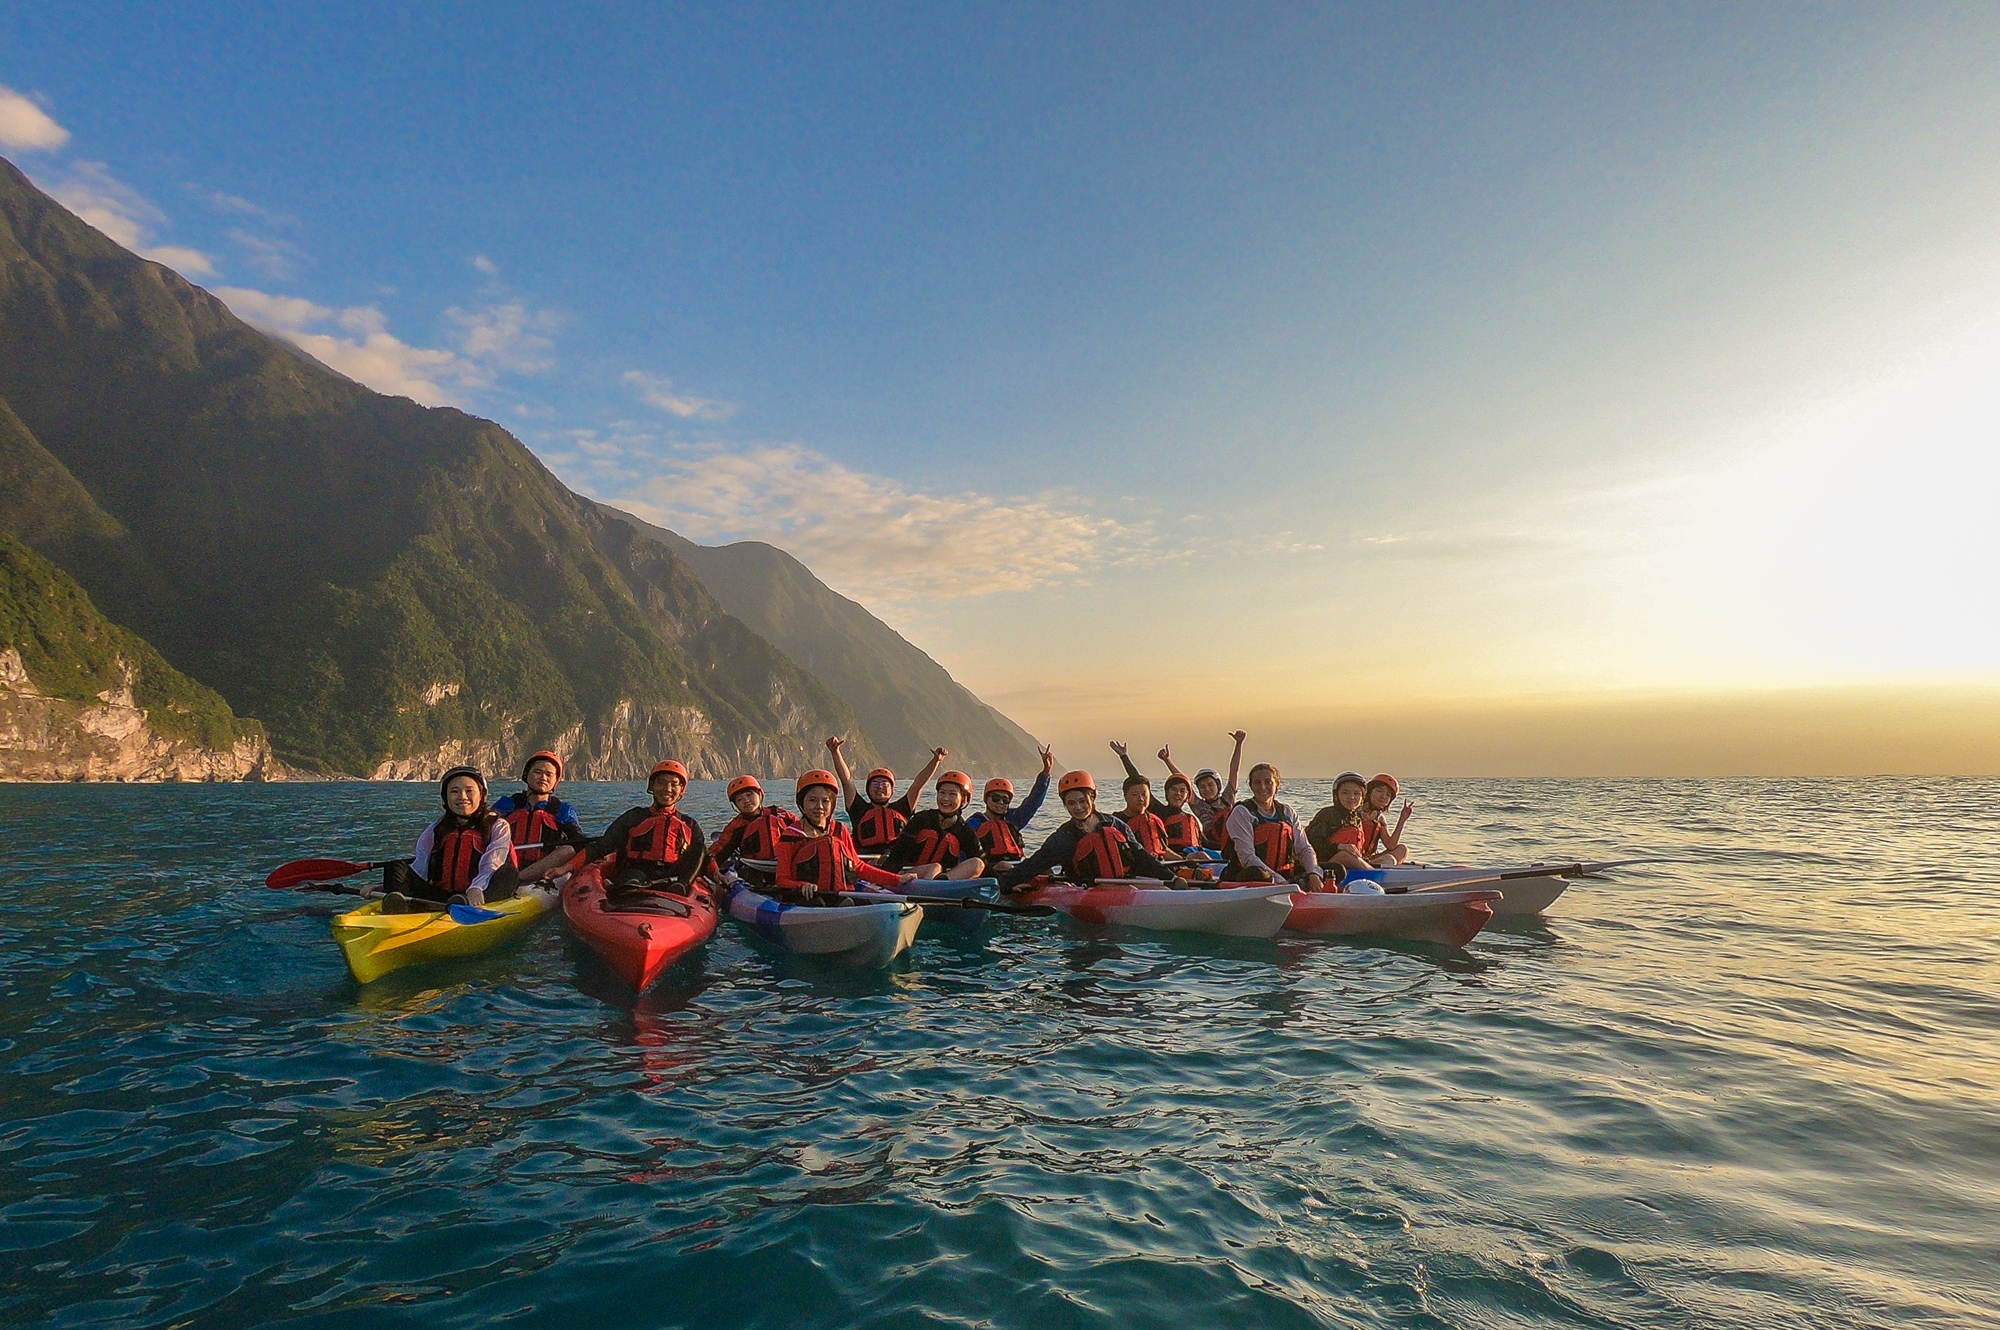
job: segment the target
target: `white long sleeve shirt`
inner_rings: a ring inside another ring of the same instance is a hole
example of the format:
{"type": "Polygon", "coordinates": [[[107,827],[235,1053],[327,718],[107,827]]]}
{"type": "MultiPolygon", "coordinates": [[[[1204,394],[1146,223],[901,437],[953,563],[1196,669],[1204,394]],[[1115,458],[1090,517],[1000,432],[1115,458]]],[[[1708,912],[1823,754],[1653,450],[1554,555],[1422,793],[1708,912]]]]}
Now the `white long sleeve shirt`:
{"type": "MultiPolygon", "coordinates": [[[[1239,863],[1246,867],[1262,869],[1275,880],[1285,880],[1258,856],[1255,845],[1255,831],[1258,821],[1248,805],[1239,803],[1229,813],[1225,826],[1239,863]]],[[[1320,874],[1316,857],[1295,811],[1280,803],[1285,819],[1291,829],[1294,843],[1293,850],[1298,877],[1320,874]]]]}
{"type": "MultiPolygon", "coordinates": [[[[468,890],[485,891],[494,872],[509,860],[512,850],[511,827],[505,818],[497,818],[490,840],[480,860],[478,869],[468,886],[468,890]]],[[[426,826],[417,840],[412,860],[412,869],[420,878],[425,876],[434,846],[434,836],[438,823],[434,822],[426,826]]]]}

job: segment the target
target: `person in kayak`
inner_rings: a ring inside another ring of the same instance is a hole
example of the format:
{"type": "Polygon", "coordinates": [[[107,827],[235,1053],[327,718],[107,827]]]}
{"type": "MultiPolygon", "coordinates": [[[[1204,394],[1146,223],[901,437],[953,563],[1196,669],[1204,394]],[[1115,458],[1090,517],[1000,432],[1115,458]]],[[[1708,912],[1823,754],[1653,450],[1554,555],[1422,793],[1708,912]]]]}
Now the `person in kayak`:
{"type": "Polygon", "coordinates": [[[704,872],[713,881],[720,881],[720,867],[739,858],[764,861],[776,860],[779,841],[799,828],[798,819],[787,809],[766,804],[764,788],[755,776],[740,775],[729,782],[725,792],[738,813],[709,844],[704,872]]]}
{"type": "Polygon", "coordinates": [[[935,807],[919,811],[909,818],[897,840],[882,857],[881,867],[892,871],[909,870],[924,879],[940,876],[958,881],[981,877],[985,869],[979,838],[963,815],[970,801],[971,778],[957,770],[945,772],[936,779],[935,807]]]}
{"type": "Polygon", "coordinates": [[[1415,806],[1407,800],[1391,829],[1388,824],[1388,812],[1401,791],[1395,776],[1384,773],[1373,777],[1366,785],[1366,799],[1363,811],[1363,855],[1375,867],[1389,867],[1407,862],[1409,853],[1402,843],[1402,834],[1415,806]]]}
{"type": "Polygon", "coordinates": [[[836,904],[840,894],[852,890],[857,882],[884,887],[905,887],[915,880],[913,875],[893,873],[860,861],[849,828],[834,819],[839,786],[834,772],[815,768],[797,779],[795,794],[801,817],[796,829],[777,843],[776,890],[782,897],[807,903],[836,904]]]}
{"type": "MultiPolygon", "coordinates": [[[[1222,849],[1226,838],[1223,823],[1238,799],[1241,758],[1247,732],[1239,730],[1230,733],[1233,745],[1227,782],[1212,768],[1202,768],[1190,779],[1173,761],[1169,745],[1163,745],[1157,755],[1174,778],[1186,783],[1191,792],[1187,802],[1201,826],[1201,845],[1213,849],[1222,849]]],[[[1120,758],[1129,776],[1139,774],[1124,744],[1113,742],[1111,747],[1120,758]]],[[[1168,815],[1159,813],[1164,822],[1168,815]]]]}
{"type": "Polygon", "coordinates": [[[1116,817],[1147,853],[1157,858],[1168,852],[1166,823],[1151,809],[1154,802],[1150,782],[1144,775],[1135,772],[1127,776],[1123,783],[1125,806],[1116,817]]]}
{"type": "Polygon", "coordinates": [[[1320,861],[1350,890],[1362,890],[1361,881],[1348,879],[1348,873],[1373,867],[1364,852],[1364,805],[1366,797],[1366,781],[1358,772],[1348,771],[1336,778],[1333,804],[1317,813],[1306,829],[1306,840],[1320,861]]]}
{"type": "Polygon", "coordinates": [[[1039,811],[1049,787],[1054,760],[1051,746],[1039,748],[1043,766],[1027,796],[1018,807],[1012,805],[1016,789],[1009,779],[997,776],[988,780],[982,790],[983,811],[974,813],[967,819],[981,844],[981,853],[989,868],[1020,859],[1026,852],[1019,835],[1039,811]]]}
{"type": "Polygon", "coordinates": [[[459,901],[477,907],[513,897],[520,878],[513,856],[511,829],[507,820],[488,807],[486,781],[477,767],[460,766],[449,769],[439,781],[444,814],[425,828],[416,841],[411,860],[384,866],[382,913],[398,914],[420,909],[437,910],[459,901]]]}
{"type": "Polygon", "coordinates": [[[870,770],[865,782],[865,796],[858,795],[843,753],[844,739],[837,737],[826,740],[840,784],[840,790],[859,853],[870,855],[884,854],[900,835],[904,824],[916,811],[916,801],[949,752],[943,748],[934,748],[931,758],[901,797],[894,797],[895,773],[884,766],[870,770]]]}
{"type": "Polygon", "coordinates": [[[687,769],[677,760],[665,760],[653,766],[647,783],[652,805],[635,807],[620,815],[587,850],[594,860],[617,854],[616,872],[607,885],[608,896],[660,890],[688,896],[706,860],[706,842],[697,823],[676,807],[687,786],[687,769]]]}
{"type": "MultiPolygon", "coordinates": [[[[1194,790],[1190,779],[1173,766],[1168,748],[1163,747],[1160,754],[1172,771],[1164,785],[1165,801],[1149,797],[1148,809],[1164,827],[1166,848],[1180,855],[1203,844],[1205,820],[1192,805],[1194,790]]],[[[1146,779],[1131,760],[1125,745],[1113,741],[1111,748],[1120,758],[1127,772],[1125,785],[1128,795],[1134,781],[1146,779]]],[[[1221,791],[1220,779],[1211,771],[1203,770],[1214,779],[1216,791],[1221,791]]]]}
{"type": "Polygon", "coordinates": [[[571,806],[553,795],[564,771],[559,755],[545,749],[528,757],[521,772],[524,791],[496,800],[492,809],[509,822],[516,862],[521,867],[520,880],[524,882],[553,878],[561,873],[590,840],[571,806]]]}
{"type": "Polygon", "coordinates": [[[1280,773],[1272,763],[1258,763],[1250,770],[1251,797],[1236,804],[1224,821],[1227,838],[1224,853],[1226,866],[1220,880],[1227,882],[1295,882],[1314,892],[1325,890],[1325,880],[1313,848],[1295,812],[1276,798],[1280,785],[1280,773]]]}
{"type": "Polygon", "coordinates": [[[1087,884],[1102,879],[1147,878],[1172,884],[1176,875],[1145,850],[1118,821],[1096,810],[1096,782],[1089,772],[1071,770],[1060,779],[1057,789],[1070,819],[1056,829],[1033,855],[1002,873],[998,880],[1003,891],[1021,890],[1057,868],[1067,881],[1087,884]]]}

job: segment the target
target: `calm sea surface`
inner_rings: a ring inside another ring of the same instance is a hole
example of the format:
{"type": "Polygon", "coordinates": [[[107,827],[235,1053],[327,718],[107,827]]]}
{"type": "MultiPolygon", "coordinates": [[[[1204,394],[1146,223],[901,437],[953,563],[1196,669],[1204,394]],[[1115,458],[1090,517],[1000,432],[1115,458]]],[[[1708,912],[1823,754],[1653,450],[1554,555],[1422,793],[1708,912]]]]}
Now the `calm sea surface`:
{"type": "MultiPolygon", "coordinates": [[[[774,956],[732,925],[636,1004],[555,917],[510,950],[356,986],[327,933],[336,898],[264,891],[262,873],[296,855],[402,853],[435,802],[430,786],[0,787],[0,1324],[13,1326],[300,1325],[767,1326],[1705,1326],[1994,1325],[2000,1316],[2000,781],[1415,782],[1412,838],[1432,859],[1659,855],[1682,859],[1574,887],[1543,922],[1491,928],[1460,953],[1290,939],[1257,943],[1090,931],[1063,920],[997,920],[977,940],[933,926],[891,971],[828,971],[774,956]]],[[[568,788],[594,826],[639,798],[636,785],[568,788]]],[[[719,828],[720,790],[701,782],[687,807],[719,828]]],[[[1300,781],[1286,796],[1316,809],[1327,785],[1300,781]]]]}

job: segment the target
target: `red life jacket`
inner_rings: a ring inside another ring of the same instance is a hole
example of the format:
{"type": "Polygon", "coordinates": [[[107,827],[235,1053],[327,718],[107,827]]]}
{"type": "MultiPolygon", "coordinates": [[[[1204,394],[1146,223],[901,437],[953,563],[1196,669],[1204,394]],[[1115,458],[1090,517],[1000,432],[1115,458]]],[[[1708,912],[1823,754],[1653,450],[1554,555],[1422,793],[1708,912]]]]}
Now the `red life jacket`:
{"type": "Polygon", "coordinates": [[[1164,822],[1156,814],[1146,811],[1136,815],[1121,813],[1120,817],[1124,821],[1134,840],[1149,853],[1157,857],[1166,852],[1167,834],[1164,822]]]}
{"type": "Polygon", "coordinates": [[[855,822],[853,834],[857,850],[863,853],[880,853],[886,851],[900,836],[909,817],[892,803],[880,804],[870,803],[855,822]]]}
{"type": "Polygon", "coordinates": [[[846,828],[835,823],[826,836],[805,836],[786,839],[781,852],[789,861],[789,871],[780,877],[813,883],[816,891],[837,892],[850,890],[856,870],[856,855],[853,841],[846,828]]]}
{"type": "Polygon", "coordinates": [[[1005,817],[997,819],[989,817],[983,820],[975,831],[986,859],[1018,859],[1024,856],[1024,848],[1022,842],[1009,821],[1005,817]]]}
{"type": "Polygon", "coordinates": [[[464,893],[478,873],[480,861],[491,842],[494,827],[502,819],[491,817],[456,829],[446,830],[444,818],[433,826],[433,844],[425,875],[427,881],[450,894],[464,893]]]}
{"type": "Polygon", "coordinates": [[[712,851],[717,857],[740,857],[748,859],[767,860],[776,858],[778,842],[789,832],[794,822],[783,811],[771,808],[762,808],[748,817],[738,814],[713,842],[712,851]]]}
{"type": "Polygon", "coordinates": [[[1381,819],[1364,816],[1361,825],[1360,853],[1365,856],[1375,853],[1378,847],[1386,844],[1387,834],[1387,823],[1381,819]]]}
{"type": "Polygon", "coordinates": [[[655,806],[650,815],[632,828],[621,851],[622,863],[647,862],[666,864],[678,862],[695,843],[695,836],[689,820],[675,809],[655,806]]]}
{"type": "MultiPolygon", "coordinates": [[[[1236,806],[1250,810],[1254,820],[1253,843],[1256,854],[1263,864],[1283,877],[1291,877],[1296,870],[1295,838],[1291,825],[1290,810],[1282,803],[1275,804],[1273,814],[1267,817],[1259,812],[1253,800],[1244,800],[1236,806]]],[[[1226,846],[1225,853],[1229,863],[1240,867],[1233,839],[1226,846]]]]}
{"type": "Polygon", "coordinates": [[[1126,850],[1134,843],[1128,833],[1115,821],[1105,817],[1097,829],[1080,837],[1064,870],[1073,881],[1086,882],[1104,878],[1122,879],[1130,874],[1130,860],[1126,850]]]}
{"type": "Polygon", "coordinates": [[[1183,851],[1200,844],[1202,840],[1202,830],[1199,818],[1189,809],[1184,807],[1180,810],[1160,817],[1168,845],[1176,851],[1183,851]]]}
{"type": "Polygon", "coordinates": [[[522,805],[504,815],[510,826],[517,863],[525,865],[531,864],[555,848],[560,835],[560,823],[547,807],[534,805],[531,795],[525,793],[516,800],[522,805]]]}

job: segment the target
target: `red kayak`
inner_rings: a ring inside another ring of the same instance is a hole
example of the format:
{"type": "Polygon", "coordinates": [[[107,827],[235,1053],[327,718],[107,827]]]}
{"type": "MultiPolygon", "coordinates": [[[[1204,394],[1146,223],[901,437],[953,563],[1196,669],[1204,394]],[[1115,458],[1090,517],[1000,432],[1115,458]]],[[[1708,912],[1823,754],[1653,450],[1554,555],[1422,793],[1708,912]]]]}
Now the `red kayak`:
{"type": "Polygon", "coordinates": [[[562,892],[562,909],[576,935],[602,957],[625,984],[638,993],[652,984],[669,966],[708,940],[717,927],[718,912],[705,887],[698,888],[692,899],[663,893],[649,894],[640,905],[608,909],[600,865],[590,864],[576,872],[562,892]]]}

